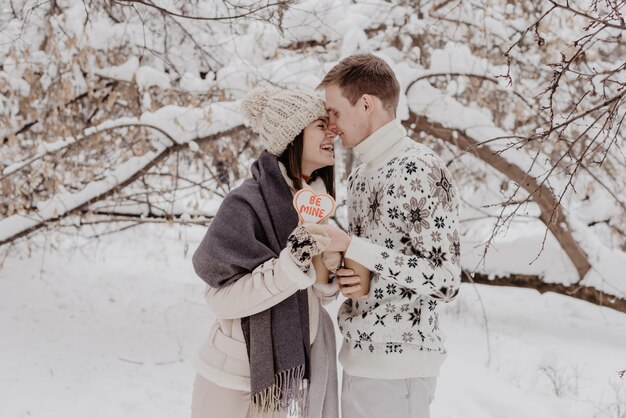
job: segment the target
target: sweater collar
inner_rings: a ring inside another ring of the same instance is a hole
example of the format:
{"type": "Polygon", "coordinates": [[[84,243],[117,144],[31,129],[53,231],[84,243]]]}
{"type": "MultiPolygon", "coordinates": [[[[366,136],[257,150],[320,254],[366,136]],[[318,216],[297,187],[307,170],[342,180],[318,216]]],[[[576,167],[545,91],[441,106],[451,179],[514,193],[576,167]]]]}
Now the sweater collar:
{"type": "Polygon", "coordinates": [[[408,134],[398,119],[394,119],[381,127],[360,143],[355,146],[354,150],[358,157],[363,163],[368,164],[381,157],[385,156],[390,149],[408,134]]]}

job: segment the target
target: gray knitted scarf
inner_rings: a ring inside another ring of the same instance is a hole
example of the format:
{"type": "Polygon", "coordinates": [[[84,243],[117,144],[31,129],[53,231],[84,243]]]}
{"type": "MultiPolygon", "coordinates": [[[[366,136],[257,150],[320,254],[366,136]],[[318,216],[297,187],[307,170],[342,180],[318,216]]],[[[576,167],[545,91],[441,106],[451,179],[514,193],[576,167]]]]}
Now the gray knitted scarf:
{"type": "MultiPolygon", "coordinates": [[[[239,279],[269,259],[277,257],[286,244],[289,236],[298,223],[298,216],[292,204],[292,195],[282,175],[276,157],[264,151],[251,168],[253,177],[229,193],[221,205],[205,236],[193,257],[193,265],[198,275],[212,287],[221,288],[239,279]]],[[[287,409],[303,417],[306,412],[308,384],[310,380],[310,349],[308,301],[307,290],[301,290],[269,309],[241,320],[250,364],[252,402],[257,412],[270,416],[287,409]]]]}

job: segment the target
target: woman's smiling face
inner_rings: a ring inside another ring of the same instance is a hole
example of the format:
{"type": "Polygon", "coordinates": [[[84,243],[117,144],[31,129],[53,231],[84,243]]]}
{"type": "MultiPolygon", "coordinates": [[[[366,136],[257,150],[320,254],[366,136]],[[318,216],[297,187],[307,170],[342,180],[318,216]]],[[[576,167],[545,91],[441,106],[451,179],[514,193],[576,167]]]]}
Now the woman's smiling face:
{"type": "Polygon", "coordinates": [[[303,131],[302,171],[304,175],[309,176],[316,170],[327,166],[331,166],[335,164],[333,140],[336,135],[327,129],[328,125],[328,120],[320,118],[314,121],[305,127],[303,131]]]}

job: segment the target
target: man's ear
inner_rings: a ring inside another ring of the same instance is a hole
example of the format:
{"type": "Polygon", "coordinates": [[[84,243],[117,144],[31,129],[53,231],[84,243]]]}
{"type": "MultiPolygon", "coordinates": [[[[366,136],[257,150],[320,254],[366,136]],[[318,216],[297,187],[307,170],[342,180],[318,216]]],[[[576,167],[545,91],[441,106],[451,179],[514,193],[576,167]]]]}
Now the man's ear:
{"type": "Polygon", "coordinates": [[[374,98],[373,96],[368,94],[364,94],[362,97],[364,109],[366,112],[371,114],[373,110],[374,104],[374,98]]]}

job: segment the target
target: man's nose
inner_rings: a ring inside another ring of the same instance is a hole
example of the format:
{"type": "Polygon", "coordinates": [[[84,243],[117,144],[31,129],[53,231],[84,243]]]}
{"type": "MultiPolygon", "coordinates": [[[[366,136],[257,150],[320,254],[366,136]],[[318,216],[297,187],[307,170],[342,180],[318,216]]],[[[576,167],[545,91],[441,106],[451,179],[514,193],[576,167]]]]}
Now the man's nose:
{"type": "Polygon", "coordinates": [[[332,119],[332,116],[327,126],[327,131],[332,131],[336,136],[337,132],[337,127],[335,123],[332,119]]]}

